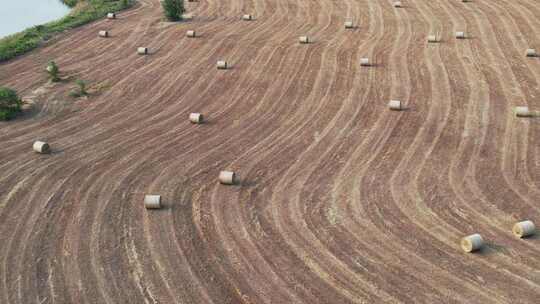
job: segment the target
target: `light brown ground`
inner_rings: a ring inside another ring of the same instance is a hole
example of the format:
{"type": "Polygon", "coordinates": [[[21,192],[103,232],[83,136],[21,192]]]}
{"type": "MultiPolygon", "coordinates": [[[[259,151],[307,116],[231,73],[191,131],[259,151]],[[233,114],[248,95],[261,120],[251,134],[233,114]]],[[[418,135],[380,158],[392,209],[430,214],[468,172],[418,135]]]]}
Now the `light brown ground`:
{"type": "Polygon", "coordinates": [[[531,46],[540,49],[540,8],[536,0],[447,1],[404,1],[405,8],[393,9],[391,0],[204,0],[186,5],[195,19],[179,24],[163,22],[158,0],[143,0],[135,9],[121,13],[116,21],[103,20],[70,32],[51,45],[0,66],[0,84],[11,86],[36,104],[23,118],[0,125],[0,303],[505,303],[537,303],[540,298],[540,236],[518,241],[510,232],[515,220],[530,219],[540,225],[540,118],[515,119],[511,108],[525,104],[540,110],[540,58],[526,58],[523,51],[531,46]],[[48,59],[55,59],[66,77],[86,79],[96,91],[89,99],[74,100],[66,95],[73,83],[47,84],[44,68],[48,59]],[[482,234],[490,246],[478,254],[464,254],[459,247],[460,237],[476,232],[482,234]],[[241,177],[241,186],[220,186],[216,179],[221,169],[234,169],[241,177]],[[142,204],[144,193],[162,194],[166,209],[146,212],[142,204]],[[50,155],[37,155],[30,150],[35,139],[47,140],[55,151],[50,155]],[[401,113],[386,110],[388,99],[404,100],[410,109],[401,113]],[[191,125],[188,120],[189,112],[202,112],[210,119],[206,125],[191,125]],[[235,67],[225,71],[214,68],[217,60],[226,59],[235,67]],[[367,56],[376,61],[377,67],[359,67],[359,58],[367,56]],[[444,42],[427,45],[426,36],[440,32],[444,42]],[[344,30],[345,17],[353,17],[359,26],[356,30],[344,30]],[[473,37],[464,41],[452,38],[455,31],[465,31],[473,37]],[[187,29],[196,29],[202,36],[193,40],[184,36],[187,29]],[[301,46],[297,37],[308,34],[315,43],[301,46]],[[137,46],[149,46],[151,56],[136,55],[137,46]],[[249,23],[239,19],[243,13],[252,13],[258,20],[249,23]],[[97,38],[100,29],[111,30],[111,39],[97,38]]]}

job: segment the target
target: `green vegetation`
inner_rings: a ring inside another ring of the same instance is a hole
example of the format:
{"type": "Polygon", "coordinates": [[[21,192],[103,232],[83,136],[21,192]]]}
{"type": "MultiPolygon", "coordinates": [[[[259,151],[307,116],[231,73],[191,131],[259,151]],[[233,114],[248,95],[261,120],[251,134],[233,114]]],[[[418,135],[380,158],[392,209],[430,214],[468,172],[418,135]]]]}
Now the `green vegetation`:
{"type": "Polygon", "coordinates": [[[42,25],[38,25],[13,35],[0,39],[0,62],[5,61],[25,53],[37,47],[45,41],[50,39],[56,34],[69,29],[89,23],[104,16],[109,12],[118,11],[129,7],[133,4],[133,0],[60,0],[67,5],[73,8],[72,12],[67,16],[55,21],[42,25]]]}
{"type": "Polygon", "coordinates": [[[15,91],[11,89],[4,87],[0,87],[0,120],[8,120],[14,118],[21,110],[22,102],[15,91]]]}
{"type": "Polygon", "coordinates": [[[78,0],[59,0],[62,2],[66,5],[72,8],[75,7],[78,2],[78,0]]]}
{"type": "Polygon", "coordinates": [[[51,80],[51,81],[55,82],[59,82],[60,80],[59,73],[59,69],[55,62],[50,60],[46,68],[47,73],[48,73],[51,80]]]}
{"type": "Polygon", "coordinates": [[[75,82],[77,86],[77,89],[71,92],[70,91],[70,96],[77,98],[80,97],[89,95],[86,89],[86,83],[84,80],[78,79],[75,82]]]}
{"type": "Polygon", "coordinates": [[[184,5],[184,1],[182,0],[163,0],[162,2],[162,6],[164,10],[164,13],[168,21],[177,21],[182,20],[182,16],[185,11],[184,5]]]}

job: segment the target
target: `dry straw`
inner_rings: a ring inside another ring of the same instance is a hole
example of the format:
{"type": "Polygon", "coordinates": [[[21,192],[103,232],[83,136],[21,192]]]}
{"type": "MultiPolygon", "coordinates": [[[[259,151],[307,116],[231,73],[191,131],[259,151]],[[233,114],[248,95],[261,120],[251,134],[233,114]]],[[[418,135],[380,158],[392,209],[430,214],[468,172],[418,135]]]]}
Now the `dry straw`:
{"type": "Polygon", "coordinates": [[[228,67],[228,63],[226,61],[220,60],[219,62],[218,60],[216,65],[218,69],[227,69],[228,67]]]}
{"type": "Polygon", "coordinates": [[[461,248],[466,252],[473,252],[479,250],[484,246],[484,242],[482,236],[479,234],[472,234],[461,239],[461,248]]]}
{"type": "Polygon", "coordinates": [[[236,175],[234,172],[230,171],[221,171],[219,175],[219,182],[222,184],[228,185],[232,185],[235,184],[236,180],[236,175]]]}
{"type": "Polygon", "coordinates": [[[310,40],[308,36],[300,36],[299,38],[299,42],[303,44],[307,44],[310,43],[310,40]]]}
{"type": "Polygon", "coordinates": [[[148,48],[144,47],[138,47],[137,49],[137,53],[140,55],[144,55],[148,54],[148,48]]]}
{"type": "Polygon", "coordinates": [[[197,124],[199,124],[203,123],[203,115],[200,113],[190,113],[189,118],[190,122],[197,124]]]}
{"type": "Polygon", "coordinates": [[[35,141],[33,145],[33,150],[38,153],[45,154],[50,152],[50,147],[48,143],[41,141],[35,141]]]}
{"type": "Polygon", "coordinates": [[[389,109],[396,111],[399,111],[403,109],[403,106],[401,101],[397,100],[390,100],[388,104],[389,109]]]}
{"type": "Polygon", "coordinates": [[[145,195],[144,201],[144,205],[146,209],[160,209],[161,207],[161,196],[159,195],[145,195]]]}
{"type": "Polygon", "coordinates": [[[535,224],[531,221],[530,220],[526,220],[517,223],[514,225],[512,231],[514,235],[520,238],[530,236],[534,234],[536,230],[535,224]]]}

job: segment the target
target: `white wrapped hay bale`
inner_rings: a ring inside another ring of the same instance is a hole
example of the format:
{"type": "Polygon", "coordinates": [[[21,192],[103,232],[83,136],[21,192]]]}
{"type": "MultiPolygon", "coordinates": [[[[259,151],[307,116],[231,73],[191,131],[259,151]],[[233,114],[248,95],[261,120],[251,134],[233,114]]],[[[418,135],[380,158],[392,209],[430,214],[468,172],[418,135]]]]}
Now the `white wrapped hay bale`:
{"type": "Polygon", "coordinates": [[[249,14],[244,14],[242,17],[243,20],[247,21],[251,21],[253,20],[253,16],[249,14]]]}
{"type": "Polygon", "coordinates": [[[300,36],[299,38],[299,42],[303,44],[307,44],[310,43],[310,40],[308,36],[300,36]]]}
{"type": "Polygon", "coordinates": [[[191,38],[196,37],[196,33],[195,30],[189,30],[186,32],[186,36],[191,38]]]}
{"type": "Polygon", "coordinates": [[[144,55],[148,54],[148,48],[144,47],[138,47],[137,49],[137,53],[140,55],[144,55]]]}
{"type": "Polygon", "coordinates": [[[112,12],[111,12],[107,14],[107,18],[110,19],[116,19],[116,14],[112,12]]]}
{"type": "Polygon", "coordinates": [[[161,196],[159,195],[145,195],[144,201],[144,205],[146,209],[160,209],[161,207],[161,196]]]}
{"type": "Polygon", "coordinates": [[[532,116],[532,113],[527,106],[517,106],[519,107],[515,107],[515,115],[518,117],[528,117],[532,116]]]}
{"type": "Polygon", "coordinates": [[[398,111],[402,110],[403,108],[402,102],[399,100],[390,100],[388,104],[389,109],[391,110],[398,111]]]}
{"type": "Polygon", "coordinates": [[[466,38],[465,33],[466,32],[460,31],[459,31],[455,33],[455,37],[458,39],[464,39],[466,38]]]}
{"type": "Polygon", "coordinates": [[[427,39],[429,43],[434,43],[438,42],[438,39],[436,35],[428,35],[427,39]]]}
{"type": "Polygon", "coordinates": [[[360,61],[360,65],[363,66],[370,66],[371,64],[369,58],[361,58],[360,61]]]}
{"type": "Polygon", "coordinates": [[[401,8],[402,6],[402,2],[400,1],[394,1],[393,4],[394,7],[397,8],[401,8]]]}
{"type": "Polygon", "coordinates": [[[537,55],[536,50],[534,49],[527,49],[526,52],[526,56],[529,57],[536,57],[537,55]]]}
{"type": "Polygon", "coordinates": [[[33,150],[38,153],[45,154],[50,152],[50,147],[48,144],[48,143],[41,141],[35,141],[33,145],[33,150]]]}
{"type": "Polygon", "coordinates": [[[103,38],[109,37],[109,32],[105,30],[102,30],[98,32],[98,36],[101,37],[105,37],[103,38]]]}
{"type": "Polygon", "coordinates": [[[535,224],[531,221],[530,220],[526,220],[517,223],[514,225],[512,230],[514,235],[520,238],[526,237],[535,234],[536,230],[535,224]]]}
{"type": "Polygon", "coordinates": [[[196,124],[200,124],[203,123],[203,115],[200,113],[191,113],[189,116],[190,123],[191,122],[196,124]]]}
{"type": "Polygon", "coordinates": [[[228,63],[225,61],[221,60],[216,62],[218,63],[216,64],[218,69],[227,69],[228,67],[228,63]]]}
{"type": "Polygon", "coordinates": [[[479,250],[484,246],[484,242],[482,236],[479,234],[472,234],[461,239],[461,248],[466,252],[473,252],[479,250]]]}
{"type": "Polygon", "coordinates": [[[221,171],[219,175],[219,182],[222,184],[228,185],[232,185],[235,184],[236,180],[236,175],[234,172],[230,171],[221,171]]]}
{"type": "Polygon", "coordinates": [[[354,28],[354,24],[353,21],[346,21],[344,24],[344,25],[346,29],[350,29],[354,28]]]}

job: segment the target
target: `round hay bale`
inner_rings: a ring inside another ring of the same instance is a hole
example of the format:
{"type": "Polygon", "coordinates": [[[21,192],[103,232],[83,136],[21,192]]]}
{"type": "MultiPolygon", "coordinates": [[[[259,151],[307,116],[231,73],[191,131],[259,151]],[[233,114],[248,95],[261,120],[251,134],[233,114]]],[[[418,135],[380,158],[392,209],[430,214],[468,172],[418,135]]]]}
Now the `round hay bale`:
{"type": "Polygon", "coordinates": [[[465,39],[466,37],[464,32],[463,31],[459,31],[455,33],[455,37],[458,39],[465,39]]]}
{"type": "Polygon", "coordinates": [[[217,68],[220,69],[227,69],[228,67],[228,65],[226,61],[220,60],[221,61],[217,61],[217,68]]]}
{"type": "Polygon", "coordinates": [[[299,38],[299,42],[303,44],[307,44],[310,43],[310,40],[308,36],[300,36],[299,38]]]}
{"type": "Polygon", "coordinates": [[[427,39],[429,43],[434,43],[438,42],[437,36],[435,35],[428,35],[427,39]]]}
{"type": "Polygon", "coordinates": [[[534,234],[536,230],[535,224],[531,221],[530,220],[526,220],[517,223],[514,225],[512,231],[514,235],[520,238],[530,236],[534,234]]]}
{"type": "Polygon", "coordinates": [[[526,56],[529,57],[536,57],[537,55],[536,50],[534,49],[527,49],[526,52],[526,56]]]}
{"type": "Polygon", "coordinates": [[[203,123],[203,115],[200,113],[192,113],[189,115],[189,119],[192,123],[199,124],[203,123]]]}
{"type": "Polygon", "coordinates": [[[228,185],[232,185],[236,183],[236,176],[234,172],[230,171],[221,171],[219,175],[219,182],[222,184],[228,185]]]}
{"type": "Polygon", "coordinates": [[[109,37],[109,32],[105,30],[102,30],[98,32],[98,36],[101,37],[105,37],[103,38],[109,37]]]}
{"type": "Polygon", "coordinates": [[[354,28],[354,24],[353,21],[346,21],[344,24],[344,25],[346,29],[350,29],[354,28]]]}
{"type": "Polygon", "coordinates": [[[401,1],[395,1],[394,3],[393,1],[393,6],[397,8],[401,8],[402,6],[402,5],[401,1]]]}
{"type": "Polygon", "coordinates": [[[192,37],[190,38],[196,37],[196,33],[195,30],[189,30],[186,32],[186,36],[188,37],[192,37]]]}
{"type": "Polygon", "coordinates": [[[517,106],[519,107],[515,107],[515,115],[518,117],[528,117],[532,116],[532,113],[527,106],[517,106]]]}
{"type": "Polygon", "coordinates": [[[388,107],[392,110],[399,111],[403,109],[401,101],[397,100],[390,100],[388,104],[388,107]]]}
{"type": "Polygon", "coordinates": [[[244,14],[242,17],[243,20],[247,21],[251,21],[253,20],[253,16],[249,14],[244,14]]]}
{"type": "Polygon", "coordinates": [[[107,14],[107,18],[110,19],[116,19],[116,14],[112,12],[111,12],[107,14]]]}
{"type": "Polygon", "coordinates": [[[33,145],[33,150],[38,153],[45,154],[50,152],[50,147],[48,144],[48,143],[41,141],[35,141],[33,145]]]}
{"type": "Polygon", "coordinates": [[[161,207],[161,196],[159,195],[145,195],[144,201],[144,205],[146,209],[160,209],[161,207]]]}
{"type": "Polygon", "coordinates": [[[138,47],[137,49],[137,53],[140,55],[144,55],[148,54],[148,48],[144,47],[138,47]]]}
{"type": "Polygon", "coordinates": [[[369,58],[361,58],[360,61],[360,65],[363,66],[370,66],[371,64],[369,60],[369,58]]]}
{"type": "Polygon", "coordinates": [[[484,246],[484,242],[483,239],[480,234],[472,234],[461,239],[461,248],[466,252],[472,252],[476,251],[480,249],[484,246]]]}

